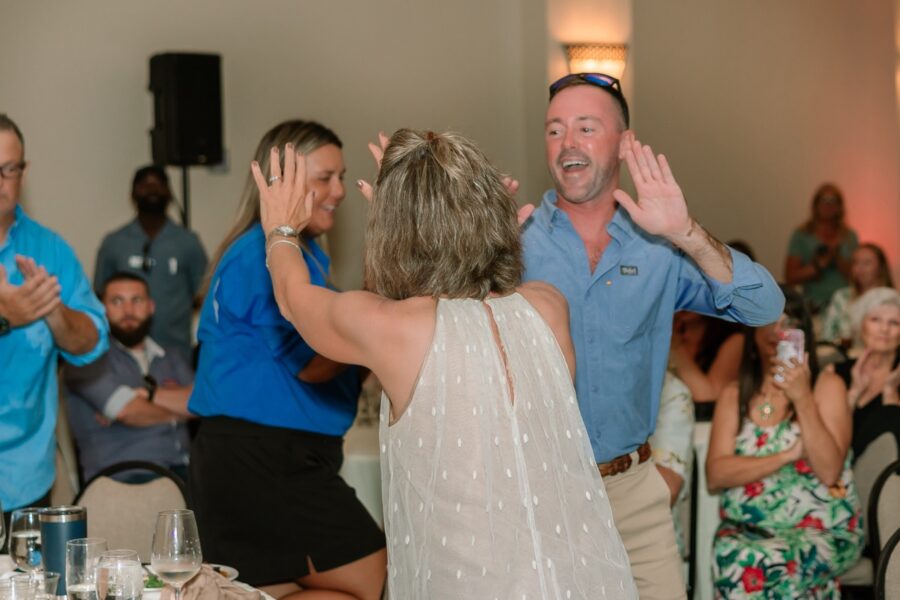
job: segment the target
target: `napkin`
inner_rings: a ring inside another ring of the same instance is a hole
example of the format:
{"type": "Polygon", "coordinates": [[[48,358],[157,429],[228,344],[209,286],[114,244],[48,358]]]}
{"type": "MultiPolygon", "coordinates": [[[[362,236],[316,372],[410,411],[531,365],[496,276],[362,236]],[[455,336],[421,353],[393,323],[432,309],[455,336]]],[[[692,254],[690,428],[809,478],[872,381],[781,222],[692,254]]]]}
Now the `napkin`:
{"type": "MultiPolygon", "coordinates": [[[[183,588],[181,595],[181,600],[263,600],[263,593],[235,581],[231,581],[213,570],[211,566],[204,564],[198,574],[187,583],[183,588]]],[[[172,588],[166,586],[161,595],[161,600],[174,600],[174,592],[172,588]]]]}

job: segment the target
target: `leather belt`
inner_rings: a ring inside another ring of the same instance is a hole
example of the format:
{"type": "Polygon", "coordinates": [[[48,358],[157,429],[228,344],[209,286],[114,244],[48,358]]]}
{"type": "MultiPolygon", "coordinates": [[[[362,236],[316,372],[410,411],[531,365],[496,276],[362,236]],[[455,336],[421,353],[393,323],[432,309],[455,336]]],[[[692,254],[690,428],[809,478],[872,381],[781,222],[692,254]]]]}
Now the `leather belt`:
{"type": "MultiPolygon", "coordinates": [[[[627,471],[633,464],[631,453],[616,457],[608,462],[602,463],[598,463],[598,468],[602,477],[606,477],[616,475],[627,471]]],[[[651,455],[651,447],[648,440],[635,451],[638,453],[638,460],[637,464],[643,463],[649,459],[651,455]]]]}

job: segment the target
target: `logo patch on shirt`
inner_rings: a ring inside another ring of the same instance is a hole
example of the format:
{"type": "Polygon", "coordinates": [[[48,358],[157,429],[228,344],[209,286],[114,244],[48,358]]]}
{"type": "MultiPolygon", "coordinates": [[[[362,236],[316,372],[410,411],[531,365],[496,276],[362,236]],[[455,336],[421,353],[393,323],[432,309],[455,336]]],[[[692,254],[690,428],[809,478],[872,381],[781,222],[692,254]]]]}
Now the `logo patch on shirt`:
{"type": "Polygon", "coordinates": [[[630,265],[620,265],[620,274],[624,276],[638,276],[638,267],[630,265]]]}

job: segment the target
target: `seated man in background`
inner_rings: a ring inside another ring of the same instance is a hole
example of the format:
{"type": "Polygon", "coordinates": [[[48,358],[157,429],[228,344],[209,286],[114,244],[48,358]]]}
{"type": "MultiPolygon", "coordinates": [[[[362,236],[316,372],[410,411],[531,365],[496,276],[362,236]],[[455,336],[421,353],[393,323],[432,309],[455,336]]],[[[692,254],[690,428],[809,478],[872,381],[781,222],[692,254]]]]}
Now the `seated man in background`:
{"type": "Polygon", "coordinates": [[[151,333],[157,342],[167,347],[176,346],[188,357],[191,351],[191,321],[195,297],[199,289],[207,268],[207,256],[196,234],[170,220],[166,214],[173,198],[164,167],[150,164],[137,170],[133,176],[131,196],[138,215],[135,219],[104,238],[98,252],[94,274],[94,289],[100,296],[104,284],[114,272],[125,271],[142,275],[150,286],[157,309],[157,317],[151,333]]]}
{"type": "MultiPolygon", "coordinates": [[[[139,275],[119,271],[112,275],[101,288],[101,299],[105,307],[112,337],[109,351],[98,361],[86,367],[66,366],[64,373],[71,427],[78,448],[83,478],[87,481],[106,467],[127,460],[149,461],[168,468],[185,479],[189,454],[189,438],[185,422],[189,415],[186,406],[192,388],[193,374],[186,357],[175,347],[164,348],[148,335],[155,309],[148,285],[139,275]]],[[[137,482],[142,474],[134,474],[121,479],[137,482]]]]}

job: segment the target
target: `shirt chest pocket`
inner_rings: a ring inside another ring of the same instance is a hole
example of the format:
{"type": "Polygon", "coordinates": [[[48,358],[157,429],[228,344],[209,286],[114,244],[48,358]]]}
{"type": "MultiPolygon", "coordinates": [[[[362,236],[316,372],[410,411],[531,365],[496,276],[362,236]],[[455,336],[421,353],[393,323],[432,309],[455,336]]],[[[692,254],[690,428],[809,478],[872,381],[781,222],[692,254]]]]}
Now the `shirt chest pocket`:
{"type": "Polygon", "coordinates": [[[609,327],[620,341],[628,341],[644,334],[654,323],[662,293],[659,279],[647,275],[641,265],[620,265],[604,274],[595,284],[593,292],[599,295],[609,327]]]}

